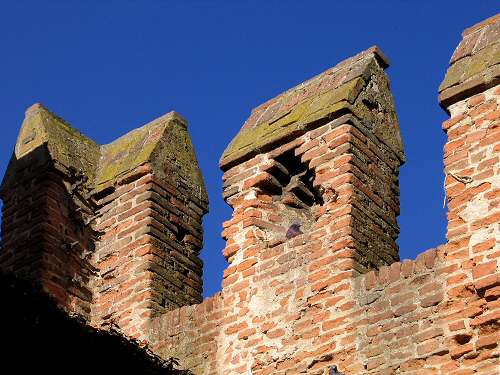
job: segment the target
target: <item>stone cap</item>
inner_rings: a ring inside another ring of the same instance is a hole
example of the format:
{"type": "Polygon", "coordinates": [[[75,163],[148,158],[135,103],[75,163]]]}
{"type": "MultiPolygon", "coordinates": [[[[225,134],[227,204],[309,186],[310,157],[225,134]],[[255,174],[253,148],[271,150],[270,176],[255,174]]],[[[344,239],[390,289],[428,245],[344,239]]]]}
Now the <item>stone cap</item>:
{"type": "Polygon", "coordinates": [[[45,145],[49,157],[61,168],[72,174],[78,173],[86,177],[81,186],[89,190],[92,183],[95,177],[95,167],[99,158],[99,145],[72,127],[64,120],[51,112],[40,103],[36,103],[28,108],[16,143],[15,150],[2,184],[2,188],[9,183],[11,174],[16,168],[16,164],[27,155],[45,145]]]}
{"type": "Polygon", "coordinates": [[[40,104],[35,104],[28,109],[19,134],[14,154],[3,182],[2,189],[8,184],[16,162],[40,147],[45,146],[52,161],[58,168],[70,174],[75,174],[81,178],[80,187],[90,194],[97,193],[116,184],[119,179],[145,164],[149,164],[155,176],[187,191],[206,204],[208,199],[203,180],[196,158],[191,140],[187,130],[187,121],[181,116],[173,111],[117,139],[109,144],[100,146],[40,104]]]}
{"type": "MultiPolygon", "coordinates": [[[[367,85],[375,69],[383,70],[389,66],[388,60],[376,45],[358,54],[341,62],[335,66],[307,81],[283,93],[254,109],[242,128],[224,152],[220,161],[220,168],[226,170],[261,152],[272,147],[277,143],[305,132],[312,127],[319,126],[318,121],[326,119],[331,119],[346,112],[354,112],[352,106],[360,93],[367,85]]],[[[401,148],[402,153],[402,143],[395,148],[401,148]]]]}
{"type": "Polygon", "coordinates": [[[500,13],[465,30],[462,34],[463,39],[455,50],[445,77],[439,88],[439,101],[442,107],[446,108],[455,103],[500,83],[500,13]]]}

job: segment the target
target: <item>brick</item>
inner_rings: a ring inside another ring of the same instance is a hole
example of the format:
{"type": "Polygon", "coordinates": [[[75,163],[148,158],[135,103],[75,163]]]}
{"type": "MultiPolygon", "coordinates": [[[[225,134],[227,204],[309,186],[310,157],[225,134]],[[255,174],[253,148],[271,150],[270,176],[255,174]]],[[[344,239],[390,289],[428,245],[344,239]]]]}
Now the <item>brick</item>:
{"type": "Polygon", "coordinates": [[[496,333],[486,336],[481,336],[476,342],[476,350],[487,349],[495,348],[500,342],[500,335],[497,331],[496,333]]]}
{"type": "Polygon", "coordinates": [[[450,351],[450,357],[453,359],[457,359],[472,351],[473,351],[474,348],[472,343],[469,343],[458,347],[457,348],[450,351]]]}
{"type": "Polygon", "coordinates": [[[281,337],[283,337],[285,334],[286,333],[285,330],[281,329],[277,329],[269,331],[265,334],[271,339],[275,339],[281,337]]]}
{"type": "Polygon", "coordinates": [[[497,266],[497,262],[495,261],[490,261],[490,262],[479,264],[473,267],[472,272],[474,279],[476,279],[494,274],[496,271],[497,266]]]}
{"type": "Polygon", "coordinates": [[[436,337],[442,336],[444,332],[441,328],[431,328],[414,336],[416,342],[420,342],[435,338],[436,337]]]}
{"type": "Polygon", "coordinates": [[[443,294],[441,293],[436,293],[436,294],[426,297],[421,300],[420,305],[425,308],[426,307],[428,307],[436,305],[440,303],[443,299],[443,294]]]}
{"type": "Polygon", "coordinates": [[[500,285],[487,290],[486,289],[485,295],[485,299],[489,301],[492,300],[496,300],[500,295],[500,285]]]}
{"type": "Polygon", "coordinates": [[[498,274],[492,274],[494,275],[489,275],[485,277],[478,279],[474,281],[474,286],[477,290],[481,290],[490,288],[495,286],[500,285],[500,275],[498,274]]]}
{"type": "Polygon", "coordinates": [[[409,260],[404,260],[401,266],[401,275],[406,278],[413,274],[414,268],[415,265],[413,261],[409,260]]]}
{"type": "MultiPolygon", "coordinates": [[[[17,257],[34,229],[19,224],[26,220],[35,220],[34,228],[42,228],[48,214],[52,221],[45,234],[58,245],[47,244],[45,287],[64,308],[92,312],[96,326],[118,324],[121,331],[159,353],[179,353],[181,366],[191,368],[194,373],[247,373],[264,374],[327,373],[334,364],[343,373],[369,373],[391,374],[396,372],[461,374],[493,372],[498,340],[495,329],[498,320],[499,292],[497,236],[499,197],[495,184],[498,146],[498,87],[481,92],[484,85],[467,89],[460,103],[450,109],[454,116],[443,124],[449,138],[444,150],[447,173],[445,184],[448,202],[448,244],[421,253],[415,261],[399,261],[396,239],[398,234],[399,194],[398,178],[401,156],[397,151],[398,139],[390,141],[391,131],[374,132],[368,110],[365,118],[357,119],[344,112],[302,123],[300,112],[315,108],[314,116],[327,111],[328,98],[354,82],[362,86],[347,101],[366,94],[368,89],[356,77],[370,80],[385,62],[378,50],[370,50],[254,110],[244,129],[247,134],[263,134],[257,145],[245,143],[239,151],[256,146],[246,160],[241,155],[225,167],[224,182],[225,197],[233,209],[233,217],[223,224],[224,255],[230,264],[223,274],[223,290],[210,299],[201,300],[202,263],[198,255],[203,241],[201,220],[207,205],[200,193],[183,179],[164,179],[152,161],[124,173],[91,201],[99,206],[99,239],[92,243],[95,233],[82,233],[68,215],[67,194],[61,183],[61,171],[50,174],[52,182],[42,194],[35,183],[19,198],[7,196],[4,201],[3,246],[10,249],[8,255],[0,254],[0,264],[30,265],[33,259],[17,257]],[[290,194],[289,180],[301,178],[305,191],[293,193],[296,199],[284,199],[283,190],[290,194]],[[302,221],[302,235],[292,238],[285,237],[292,220],[302,221]],[[80,271],[87,252],[96,263],[80,271]],[[264,132],[253,131],[260,121],[267,121],[264,132]],[[28,203],[31,196],[42,201],[31,207],[28,203]],[[456,181],[468,175],[473,182],[456,181]],[[41,211],[41,220],[29,213],[41,211]],[[285,136],[285,140],[273,139],[274,135],[285,136]],[[303,198],[309,192],[314,198],[303,198]]],[[[456,50],[456,63],[475,54],[474,43],[496,40],[479,30],[475,42],[456,50]]],[[[373,114],[383,120],[387,112],[372,107],[373,114]]],[[[152,129],[151,136],[160,137],[160,131],[152,129]]],[[[452,90],[462,89],[460,81],[452,90]]],[[[447,94],[446,101],[458,99],[447,94]]]]}

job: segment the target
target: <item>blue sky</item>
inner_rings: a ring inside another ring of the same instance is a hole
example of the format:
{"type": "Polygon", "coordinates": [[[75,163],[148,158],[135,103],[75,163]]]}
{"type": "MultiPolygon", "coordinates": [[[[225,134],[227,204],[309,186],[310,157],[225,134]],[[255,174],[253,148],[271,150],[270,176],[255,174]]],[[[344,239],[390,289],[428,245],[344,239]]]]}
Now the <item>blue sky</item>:
{"type": "Polygon", "coordinates": [[[445,242],[446,214],[443,205],[442,149],[445,139],[440,123],[447,117],[437,104],[437,88],[445,73],[450,56],[458,43],[463,29],[497,13],[500,8],[497,1],[372,1],[365,0],[351,1],[200,1],[160,1],[60,0],[30,1],[0,1],[0,175],[4,174],[26,108],[34,102],[41,102],[99,143],[105,143],[171,110],[176,110],[189,120],[191,133],[210,197],[210,212],[204,219],[205,243],[203,251],[205,296],[219,291],[225,262],[221,254],[225,243],[220,237],[222,222],[230,217],[231,211],[221,198],[222,175],[218,167],[218,159],[254,107],[285,90],[333,66],[339,61],[375,44],[379,45],[391,61],[390,76],[408,161],[401,171],[401,234],[399,240],[401,258],[414,258],[418,253],[445,242]]]}

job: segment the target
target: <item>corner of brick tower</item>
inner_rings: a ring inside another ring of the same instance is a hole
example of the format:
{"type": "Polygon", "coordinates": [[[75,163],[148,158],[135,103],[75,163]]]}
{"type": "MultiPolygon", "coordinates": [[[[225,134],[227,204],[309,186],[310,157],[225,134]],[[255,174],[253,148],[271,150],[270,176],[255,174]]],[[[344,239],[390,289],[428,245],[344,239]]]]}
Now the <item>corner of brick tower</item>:
{"type": "MultiPolygon", "coordinates": [[[[246,277],[248,266],[262,258],[269,262],[280,262],[291,247],[304,246],[295,262],[307,262],[314,258],[321,259],[325,266],[335,265],[330,275],[335,278],[345,271],[352,275],[390,264],[399,259],[396,241],[399,231],[396,219],[399,213],[399,191],[398,178],[399,168],[404,161],[403,147],[388,80],[384,70],[388,65],[388,61],[377,47],[372,47],[302,84],[289,90],[255,109],[241,130],[223,154],[220,164],[224,172],[224,197],[234,210],[233,218],[225,223],[223,235],[228,241],[224,253],[230,264],[224,283],[246,277]]],[[[324,270],[318,263],[306,278],[324,270]]]]}
{"type": "Polygon", "coordinates": [[[202,263],[198,255],[202,245],[202,217],[208,210],[207,195],[184,118],[171,112],[107,145],[98,145],[42,106],[37,104],[28,109],[17,140],[16,146],[1,187],[1,197],[3,201],[1,270],[38,283],[67,311],[78,314],[95,326],[117,325],[127,335],[143,339],[149,318],[170,309],[202,301],[202,263]]]}
{"type": "Polygon", "coordinates": [[[447,136],[447,141],[444,147],[445,187],[448,209],[447,248],[447,256],[473,265],[474,286],[480,294],[500,283],[498,256],[500,234],[499,225],[500,219],[499,202],[500,176],[499,172],[500,134],[499,120],[500,116],[500,13],[467,29],[463,32],[461,41],[454,51],[445,77],[439,88],[439,100],[442,107],[451,117],[443,123],[443,129],[447,136]]]}
{"type": "Polygon", "coordinates": [[[443,123],[443,129],[449,138],[444,148],[445,186],[448,205],[448,229],[447,236],[449,243],[461,248],[476,246],[486,241],[498,242],[498,229],[499,215],[496,200],[500,183],[498,172],[499,156],[499,131],[498,122],[500,111],[498,107],[500,92],[500,42],[499,38],[500,22],[500,15],[496,15],[464,31],[462,40],[454,52],[446,75],[439,89],[440,93],[439,98],[441,105],[452,117],[443,123]]]}

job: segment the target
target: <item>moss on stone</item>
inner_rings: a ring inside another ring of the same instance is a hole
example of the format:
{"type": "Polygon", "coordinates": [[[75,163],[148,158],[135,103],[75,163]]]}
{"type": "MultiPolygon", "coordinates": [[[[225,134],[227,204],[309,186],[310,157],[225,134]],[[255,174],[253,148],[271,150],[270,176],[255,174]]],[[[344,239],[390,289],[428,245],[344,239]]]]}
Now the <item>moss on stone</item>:
{"type": "Polygon", "coordinates": [[[439,88],[439,98],[441,106],[445,109],[454,103],[458,101],[482,91],[486,88],[496,85],[500,80],[499,70],[500,60],[500,42],[498,38],[498,34],[500,18],[492,18],[489,22],[475,26],[474,38],[469,34],[465,35],[461,42],[457,47],[444,79],[439,88]]]}
{"type": "Polygon", "coordinates": [[[138,129],[134,130],[111,143],[101,147],[101,156],[97,170],[97,175],[95,183],[95,191],[98,191],[129,172],[146,163],[150,163],[153,173],[159,178],[165,180],[177,187],[183,185],[200,200],[208,203],[208,198],[202,177],[185,121],[181,116],[174,112],[171,112],[138,129]]]}
{"type": "Polygon", "coordinates": [[[95,176],[95,170],[99,154],[99,146],[94,142],[44,107],[38,104],[33,106],[28,109],[19,134],[15,150],[15,158],[19,159],[43,145],[46,145],[51,159],[55,161],[77,177],[78,176],[85,176],[86,178],[80,182],[82,186],[90,188],[95,176]]]}
{"type": "Polygon", "coordinates": [[[159,132],[164,131],[164,127],[159,128],[158,124],[148,124],[141,128],[135,130],[121,137],[109,144],[101,146],[101,155],[98,168],[97,177],[95,183],[96,188],[122,175],[147,162],[150,157],[152,152],[158,142],[152,139],[151,133],[155,131],[159,132]]]}
{"type": "Polygon", "coordinates": [[[349,103],[353,102],[366,83],[360,76],[347,82],[336,88],[321,94],[307,98],[296,105],[294,105],[288,114],[275,116],[275,118],[268,121],[259,123],[255,126],[242,128],[238,134],[224,152],[220,164],[223,169],[248,155],[259,152],[267,145],[272,144],[291,135],[296,133],[301,130],[306,128],[309,123],[331,115],[345,108],[349,108],[349,103]]]}
{"type": "Polygon", "coordinates": [[[335,67],[281,94],[255,109],[243,127],[224,152],[220,162],[221,169],[225,170],[259,153],[264,152],[280,143],[297,136],[339,115],[349,112],[369,124],[370,130],[395,152],[400,161],[405,161],[399,126],[395,112],[388,79],[383,71],[388,65],[386,60],[380,58],[381,51],[372,48],[342,62],[335,67]],[[360,100],[361,95],[365,100],[360,100]]]}
{"type": "MultiPolygon", "coordinates": [[[[50,158],[56,164],[65,168],[67,173],[78,179],[77,183],[87,191],[97,192],[116,183],[118,179],[144,164],[149,163],[154,174],[177,186],[181,186],[206,204],[208,199],[201,173],[194,153],[194,149],[187,131],[186,121],[175,112],[171,112],[138,129],[132,131],[109,144],[100,146],[38,103],[28,109],[18,137],[13,162],[9,165],[9,169],[15,169],[16,161],[20,159],[43,146],[47,148],[50,158]]],[[[4,184],[8,176],[14,176],[13,171],[7,171],[4,184]]]]}

